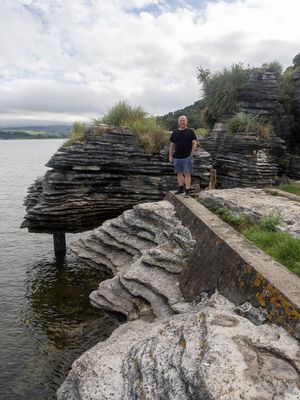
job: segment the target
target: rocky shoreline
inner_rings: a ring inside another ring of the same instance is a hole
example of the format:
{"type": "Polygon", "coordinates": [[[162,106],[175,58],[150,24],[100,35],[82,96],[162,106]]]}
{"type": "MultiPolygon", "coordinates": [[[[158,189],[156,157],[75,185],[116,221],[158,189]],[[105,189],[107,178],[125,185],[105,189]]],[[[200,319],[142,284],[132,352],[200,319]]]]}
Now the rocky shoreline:
{"type": "Polygon", "coordinates": [[[151,399],[177,400],[192,399],[220,399],[224,400],[247,399],[300,399],[300,343],[281,327],[266,324],[263,318],[251,322],[235,305],[217,292],[210,297],[204,294],[193,302],[186,302],[181,292],[178,279],[180,273],[187,265],[189,256],[195,244],[190,232],[177,217],[173,205],[165,200],[159,202],[139,204],[116,218],[107,221],[84,240],[74,242],[71,247],[72,251],[89,266],[110,271],[114,277],[100,283],[98,289],[89,296],[95,306],[121,312],[127,316],[128,322],[117,328],[107,340],[99,343],[74,362],[67,378],[57,393],[58,400],[151,399]]]}

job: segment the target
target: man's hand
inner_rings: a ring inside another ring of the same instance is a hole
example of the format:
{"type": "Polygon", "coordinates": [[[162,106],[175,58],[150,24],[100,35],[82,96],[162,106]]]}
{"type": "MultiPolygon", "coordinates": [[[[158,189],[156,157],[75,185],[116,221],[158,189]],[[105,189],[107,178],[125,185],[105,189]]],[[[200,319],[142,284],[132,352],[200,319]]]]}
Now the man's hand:
{"type": "Polygon", "coordinates": [[[169,162],[173,162],[174,145],[174,143],[172,142],[170,142],[169,151],[169,162]]]}

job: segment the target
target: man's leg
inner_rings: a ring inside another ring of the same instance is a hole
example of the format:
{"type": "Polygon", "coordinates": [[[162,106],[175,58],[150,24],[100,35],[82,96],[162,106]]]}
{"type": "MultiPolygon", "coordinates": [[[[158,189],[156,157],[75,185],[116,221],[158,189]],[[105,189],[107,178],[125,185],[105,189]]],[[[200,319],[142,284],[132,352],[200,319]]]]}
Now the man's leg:
{"type": "Polygon", "coordinates": [[[177,173],[178,188],[176,192],[176,194],[180,194],[184,193],[184,178],[183,173],[177,173]]]}
{"type": "Polygon", "coordinates": [[[179,188],[180,187],[184,185],[184,178],[183,173],[177,173],[177,179],[179,188]]]}
{"type": "Polygon", "coordinates": [[[191,183],[191,174],[189,173],[184,173],[184,179],[185,187],[188,191],[190,189],[191,183]]]}

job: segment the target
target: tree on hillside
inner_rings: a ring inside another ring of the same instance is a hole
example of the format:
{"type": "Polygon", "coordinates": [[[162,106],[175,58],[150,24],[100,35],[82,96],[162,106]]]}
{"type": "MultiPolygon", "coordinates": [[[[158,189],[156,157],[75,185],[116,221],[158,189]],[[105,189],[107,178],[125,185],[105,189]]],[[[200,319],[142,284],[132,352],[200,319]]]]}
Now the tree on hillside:
{"type": "Polygon", "coordinates": [[[300,66],[300,53],[298,53],[293,59],[293,63],[295,67],[298,66],[300,66]]]}

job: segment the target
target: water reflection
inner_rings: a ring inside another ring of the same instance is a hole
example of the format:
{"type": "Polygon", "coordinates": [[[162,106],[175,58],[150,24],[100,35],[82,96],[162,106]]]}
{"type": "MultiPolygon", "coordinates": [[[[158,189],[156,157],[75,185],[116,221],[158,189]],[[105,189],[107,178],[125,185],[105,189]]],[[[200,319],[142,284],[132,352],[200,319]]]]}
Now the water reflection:
{"type": "Polygon", "coordinates": [[[34,341],[35,353],[26,356],[27,361],[21,372],[16,378],[14,389],[15,397],[23,400],[36,398],[49,399],[56,399],[56,390],[65,378],[74,359],[100,340],[106,339],[111,333],[124,319],[120,314],[111,313],[91,307],[88,297],[89,293],[97,287],[100,281],[109,277],[100,271],[94,270],[79,262],[68,252],[63,266],[57,264],[54,259],[42,261],[36,264],[27,272],[26,283],[26,302],[23,307],[21,315],[21,320],[31,334],[30,340],[34,341]],[[25,385],[26,380],[31,385],[25,385]]]}

